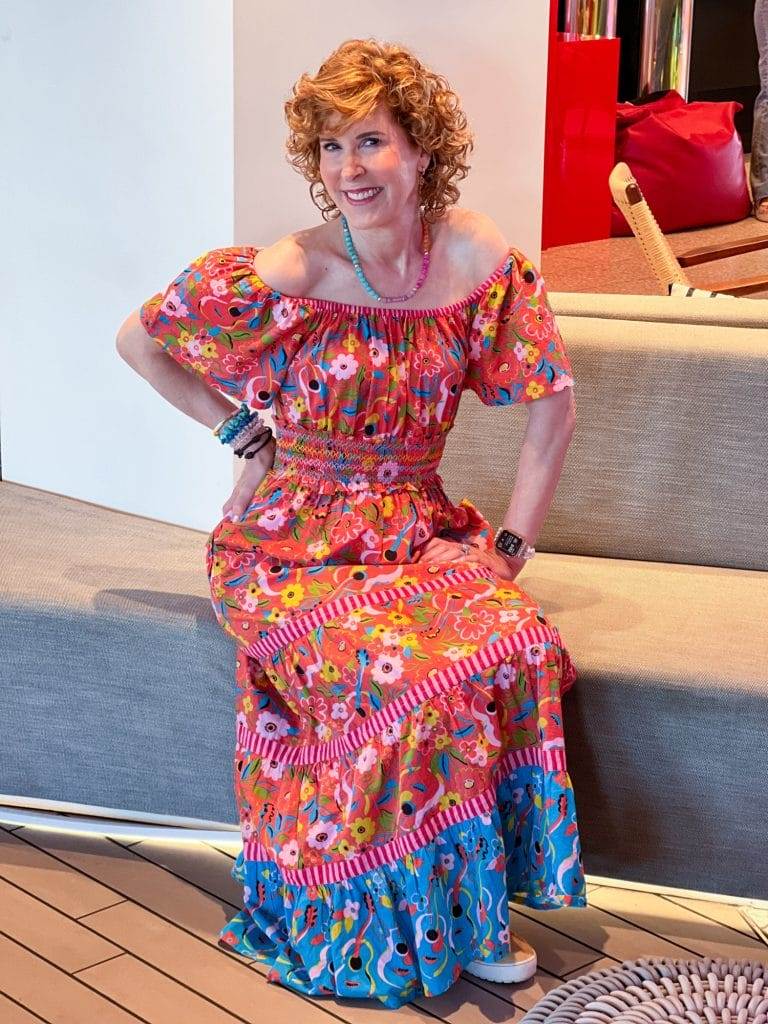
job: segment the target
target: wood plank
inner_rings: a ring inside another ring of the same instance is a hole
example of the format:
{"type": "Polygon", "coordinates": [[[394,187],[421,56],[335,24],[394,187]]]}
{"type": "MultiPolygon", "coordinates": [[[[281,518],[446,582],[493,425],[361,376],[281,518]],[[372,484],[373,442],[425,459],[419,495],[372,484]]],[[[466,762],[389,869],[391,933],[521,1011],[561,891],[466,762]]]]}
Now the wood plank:
{"type": "Polygon", "coordinates": [[[751,928],[739,911],[738,906],[693,898],[664,894],[664,898],[705,918],[735,930],[751,938],[756,938],[751,928]]]}
{"type": "Polygon", "coordinates": [[[133,853],[169,871],[182,879],[238,908],[242,906],[243,887],[230,876],[234,860],[200,842],[192,845],[149,840],[144,840],[130,848],[133,853]]]}
{"type": "MultiPolygon", "coordinates": [[[[591,961],[600,956],[608,956],[618,961],[637,958],[646,955],[680,957],[686,957],[690,954],[687,949],[643,930],[641,925],[633,926],[598,907],[595,902],[601,894],[597,892],[591,899],[591,905],[585,908],[567,908],[545,911],[539,911],[523,906],[515,905],[515,909],[521,914],[573,940],[577,940],[592,950],[591,961]]],[[[572,973],[573,967],[562,973],[572,973]]]]}
{"type": "Polygon", "coordinates": [[[129,955],[125,955],[115,960],[77,972],[78,979],[87,982],[96,989],[150,1024],[168,1024],[173,1021],[192,1021],[197,1024],[247,1024],[252,1018],[253,1007],[249,1017],[236,1017],[222,1009],[160,972],[129,955]]]}
{"type": "Polygon", "coordinates": [[[5,1024],[47,1024],[44,1019],[13,1002],[0,992],[0,1020],[5,1024]]]}
{"type": "Polygon", "coordinates": [[[0,933],[0,990],[41,1017],[49,1024],[81,1024],[93,1022],[100,1024],[136,1024],[138,1018],[92,990],[84,983],[35,955],[0,933]]]}
{"type": "Polygon", "coordinates": [[[327,1021],[329,1017],[318,1005],[303,1002],[296,994],[276,985],[270,985],[262,975],[247,969],[248,960],[237,961],[222,955],[220,950],[202,942],[147,910],[129,901],[119,906],[93,914],[88,919],[88,924],[101,935],[118,942],[136,958],[145,961],[220,1006],[234,1016],[249,1020],[256,1005],[264,1015],[267,1011],[271,1024],[294,1024],[298,1018],[308,1023],[327,1021]]]}
{"type": "Polygon", "coordinates": [[[123,953],[119,947],[90,932],[87,928],[5,881],[0,879],[0,931],[50,962],[70,973],[123,953]]]}
{"type": "Polygon", "coordinates": [[[179,927],[219,949],[223,956],[250,961],[217,945],[218,933],[239,908],[201,891],[102,836],[52,832],[27,826],[23,829],[23,838],[51,855],[179,927]]]}
{"type": "Polygon", "coordinates": [[[489,1024],[489,1021],[503,1021],[507,1024],[518,1024],[526,1011],[482,988],[474,985],[464,977],[460,977],[458,981],[444,994],[427,999],[418,999],[413,1004],[437,1016],[450,1024],[489,1024]]]}
{"type": "Polygon", "coordinates": [[[91,879],[18,837],[0,831],[0,876],[73,918],[114,905],[122,899],[121,895],[91,879]]]}
{"type": "MultiPolygon", "coordinates": [[[[510,930],[528,941],[536,949],[539,966],[550,974],[560,978],[595,959],[596,951],[577,939],[546,926],[526,908],[516,902],[510,909],[510,930]]],[[[550,911],[548,915],[563,911],[550,911]]]]}
{"type": "MultiPolygon", "coordinates": [[[[764,961],[766,947],[756,939],[740,934],[656,894],[604,887],[593,898],[593,903],[608,912],[619,917],[635,927],[644,929],[677,944],[691,954],[702,957],[718,957],[764,961]]],[[[665,955],[654,952],[660,940],[655,940],[648,952],[652,955],[665,955]]]]}
{"type": "Polygon", "coordinates": [[[539,1002],[548,992],[557,987],[562,983],[561,979],[538,968],[536,974],[526,982],[510,985],[501,984],[474,977],[468,978],[472,984],[483,988],[527,1011],[539,1002]]]}
{"type": "Polygon", "coordinates": [[[620,962],[611,957],[603,957],[590,964],[578,969],[567,976],[564,980],[569,981],[586,974],[601,970],[620,966],[620,962]]]}

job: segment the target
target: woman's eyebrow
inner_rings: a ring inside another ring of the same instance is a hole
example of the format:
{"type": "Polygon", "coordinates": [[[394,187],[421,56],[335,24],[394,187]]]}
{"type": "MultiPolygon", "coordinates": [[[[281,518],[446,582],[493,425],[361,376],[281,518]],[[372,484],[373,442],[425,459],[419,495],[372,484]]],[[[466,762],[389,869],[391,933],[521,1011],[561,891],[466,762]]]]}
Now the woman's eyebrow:
{"type": "MultiPolygon", "coordinates": [[[[355,137],[356,140],[373,135],[383,135],[384,133],[379,130],[370,130],[357,134],[355,137]]],[[[319,137],[321,141],[337,141],[334,136],[321,134],[319,137]]]]}

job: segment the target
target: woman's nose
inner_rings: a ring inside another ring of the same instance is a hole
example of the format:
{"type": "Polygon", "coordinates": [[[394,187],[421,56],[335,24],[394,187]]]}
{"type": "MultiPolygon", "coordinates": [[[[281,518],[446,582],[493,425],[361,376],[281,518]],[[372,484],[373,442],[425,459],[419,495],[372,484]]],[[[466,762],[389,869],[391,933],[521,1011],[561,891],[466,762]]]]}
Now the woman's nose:
{"type": "Polygon", "coordinates": [[[344,178],[350,180],[360,175],[364,170],[358,155],[352,151],[343,161],[342,172],[344,178]]]}

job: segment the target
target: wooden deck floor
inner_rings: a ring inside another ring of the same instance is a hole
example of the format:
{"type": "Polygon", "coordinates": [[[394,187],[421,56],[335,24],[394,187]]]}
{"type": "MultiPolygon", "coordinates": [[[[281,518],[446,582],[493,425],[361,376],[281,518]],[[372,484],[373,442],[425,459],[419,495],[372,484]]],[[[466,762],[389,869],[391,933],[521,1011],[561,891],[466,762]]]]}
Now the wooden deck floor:
{"type": "Polygon", "coordinates": [[[184,845],[148,840],[134,842],[26,827],[0,827],[0,1023],[9,1024],[134,1024],[137,1020],[153,1024],[326,1024],[333,1019],[358,1024],[439,1020],[460,1024],[517,1021],[549,989],[582,973],[643,955],[689,958],[709,955],[768,961],[768,947],[755,938],[735,907],[701,900],[591,885],[589,909],[536,912],[523,907],[512,910],[513,928],[536,947],[540,965],[536,977],[522,986],[502,986],[463,977],[449,993],[393,1011],[374,1003],[303,998],[265,980],[263,967],[218,947],[215,935],[240,905],[240,888],[228,877],[235,851],[233,845],[200,843],[184,845]]]}

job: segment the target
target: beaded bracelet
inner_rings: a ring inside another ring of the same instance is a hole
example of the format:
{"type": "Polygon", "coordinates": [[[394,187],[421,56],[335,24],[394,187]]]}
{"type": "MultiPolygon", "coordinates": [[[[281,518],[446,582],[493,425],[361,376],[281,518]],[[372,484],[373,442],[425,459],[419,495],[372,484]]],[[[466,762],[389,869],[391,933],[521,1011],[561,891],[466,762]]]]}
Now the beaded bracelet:
{"type": "Polygon", "coordinates": [[[254,420],[249,424],[235,437],[231,443],[236,455],[240,455],[265,434],[271,436],[271,429],[265,424],[260,421],[254,420]]]}
{"type": "Polygon", "coordinates": [[[235,449],[236,456],[251,459],[268,444],[273,437],[271,428],[266,427],[263,431],[245,443],[241,448],[235,449]]]}
{"type": "Polygon", "coordinates": [[[238,411],[223,419],[213,430],[213,434],[218,437],[222,444],[229,444],[242,430],[246,426],[254,419],[259,419],[258,413],[251,411],[246,403],[243,403],[238,411]]]}

